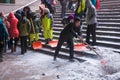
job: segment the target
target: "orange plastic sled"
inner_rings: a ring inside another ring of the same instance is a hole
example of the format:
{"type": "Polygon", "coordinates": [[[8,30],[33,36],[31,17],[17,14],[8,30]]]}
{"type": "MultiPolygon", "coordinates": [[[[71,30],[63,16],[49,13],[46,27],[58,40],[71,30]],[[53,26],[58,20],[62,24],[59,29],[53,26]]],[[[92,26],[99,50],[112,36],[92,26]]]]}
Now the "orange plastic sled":
{"type": "Polygon", "coordinates": [[[34,49],[39,49],[43,47],[42,44],[42,42],[40,41],[35,41],[37,42],[33,42],[32,45],[33,49],[36,50],[34,49]]]}
{"type": "Polygon", "coordinates": [[[74,44],[74,49],[79,51],[86,50],[87,49],[85,44],[81,43],[79,44],[74,44]]]}
{"type": "Polygon", "coordinates": [[[56,47],[58,43],[58,40],[51,40],[53,41],[49,41],[48,45],[51,47],[56,47]]]}

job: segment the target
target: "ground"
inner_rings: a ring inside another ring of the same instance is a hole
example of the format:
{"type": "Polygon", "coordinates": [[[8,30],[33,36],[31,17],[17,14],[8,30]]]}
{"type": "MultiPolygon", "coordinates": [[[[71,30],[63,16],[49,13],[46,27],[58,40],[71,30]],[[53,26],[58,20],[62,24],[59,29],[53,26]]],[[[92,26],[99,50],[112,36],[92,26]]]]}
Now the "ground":
{"type": "MultiPolygon", "coordinates": [[[[21,55],[20,52],[19,47],[17,51],[17,52],[12,54],[9,52],[5,54],[4,55],[4,60],[1,64],[0,62],[0,80],[120,80],[120,60],[120,56],[118,53],[114,53],[109,51],[106,51],[105,49],[105,54],[102,56],[104,56],[107,63],[104,65],[104,69],[100,62],[100,60],[96,59],[88,59],[87,61],[81,62],[80,62],[76,60],[74,62],[70,62],[68,59],[64,59],[58,58],[57,61],[53,61],[53,57],[48,55],[33,51],[31,51],[29,50],[25,55],[21,55]],[[110,53],[110,54],[108,57],[108,53],[110,53]]],[[[104,51],[102,51],[100,52],[104,52],[104,51]]]]}

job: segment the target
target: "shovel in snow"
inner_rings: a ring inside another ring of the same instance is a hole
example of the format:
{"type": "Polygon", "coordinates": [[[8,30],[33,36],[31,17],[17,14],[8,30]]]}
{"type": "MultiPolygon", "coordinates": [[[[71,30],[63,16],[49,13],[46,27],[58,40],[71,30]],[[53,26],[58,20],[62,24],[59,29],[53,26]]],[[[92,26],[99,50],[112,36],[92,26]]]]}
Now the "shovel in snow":
{"type": "Polygon", "coordinates": [[[74,49],[80,51],[86,50],[87,49],[85,44],[84,43],[80,43],[76,40],[74,39],[75,44],[74,45],[74,49]]]}
{"type": "Polygon", "coordinates": [[[106,62],[100,54],[101,53],[99,53],[94,49],[93,48],[92,46],[91,46],[81,38],[79,37],[78,37],[80,41],[81,41],[85,44],[98,55],[101,59],[100,63],[103,65],[105,65],[106,62]]]}

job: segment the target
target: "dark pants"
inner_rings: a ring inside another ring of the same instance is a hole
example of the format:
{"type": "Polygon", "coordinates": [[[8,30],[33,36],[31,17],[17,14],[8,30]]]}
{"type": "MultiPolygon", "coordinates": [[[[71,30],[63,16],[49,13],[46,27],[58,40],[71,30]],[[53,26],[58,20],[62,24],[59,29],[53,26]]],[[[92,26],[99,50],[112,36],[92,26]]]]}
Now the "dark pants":
{"type": "Polygon", "coordinates": [[[96,24],[90,24],[92,25],[88,25],[87,30],[86,42],[89,44],[90,42],[90,33],[92,36],[92,40],[94,45],[96,42],[96,24]]]}
{"type": "Polygon", "coordinates": [[[21,54],[23,54],[27,52],[27,40],[28,36],[22,36],[20,37],[21,45],[21,54]]]}
{"type": "Polygon", "coordinates": [[[50,0],[44,0],[45,5],[47,6],[50,11],[50,13],[54,13],[53,7],[52,6],[49,1],[50,0]]]}
{"type": "Polygon", "coordinates": [[[62,7],[61,10],[61,17],[64,17],[66,12],[67,0],[60,0],[60,3],[62,7]]]}
{"type": "Polygon", "coordinates": [[[17,44],[17,43],[19,39],[17,37],[15,38],[11,38],[10,41],[10,46],[13,46],[13,44],[16,48],[17,44]]]}
{"type": "Polygon", "coordinates": [[[0,60],[1,60],[3,56],[3,52],[4,44],[0,44],[0,60]]]}
{"type": "Polygon", "coordinates": [[[73,41],[73,37],[72,39],[65,37],[67,38],[61,38],[60,36],[58,44],[57,43],[57,47],[55,51],[54,57],[56,57],[59,53],[59,52],[61,49],[62,44],[65,42],[67,42],[69,49],[70,55],[70,59],[73,59],[74,55],[74,51],[73,48],[74,50],[73,41]]]}

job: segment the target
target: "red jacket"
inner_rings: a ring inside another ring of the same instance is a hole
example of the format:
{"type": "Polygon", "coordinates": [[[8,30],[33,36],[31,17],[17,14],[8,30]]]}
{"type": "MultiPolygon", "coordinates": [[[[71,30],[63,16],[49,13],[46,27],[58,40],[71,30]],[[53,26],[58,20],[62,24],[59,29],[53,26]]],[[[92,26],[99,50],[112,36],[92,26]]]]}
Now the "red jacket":
{"type": "Polygon", "coordinates": [[[18,22],[18,20],[15,16],[13,12],[11,12],[8,16],[8,20],[10,24],[9,32],[10,38],[17,37],[19,37],[19,34],[17,26],[18,22]]]}

